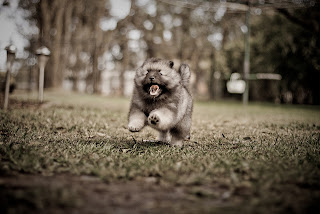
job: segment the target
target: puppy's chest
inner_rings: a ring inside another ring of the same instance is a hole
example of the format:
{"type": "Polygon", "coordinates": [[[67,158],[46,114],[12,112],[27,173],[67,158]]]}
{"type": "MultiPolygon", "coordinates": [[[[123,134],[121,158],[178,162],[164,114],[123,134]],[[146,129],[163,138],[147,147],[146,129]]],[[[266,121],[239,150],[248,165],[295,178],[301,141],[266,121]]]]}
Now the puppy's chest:
{"type": "Polygon", "coordinates": [[[148,116],[149,115],[151,111],[158,109],[165,108],[170,110],[174,112],[176,112],[178,108],[178,105],[174,103],[158,102],[148,102],[143,105],[142,109],[146,116],[148,116]]]}

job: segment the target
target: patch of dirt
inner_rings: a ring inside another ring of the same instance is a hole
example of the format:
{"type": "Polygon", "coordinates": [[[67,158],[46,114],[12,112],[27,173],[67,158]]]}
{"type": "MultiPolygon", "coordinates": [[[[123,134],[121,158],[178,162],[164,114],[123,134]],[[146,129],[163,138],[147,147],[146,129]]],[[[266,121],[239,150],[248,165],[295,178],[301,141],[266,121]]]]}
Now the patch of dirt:
{"type": "Polygon", "coordinates": [[[0,212],[3,213],[207,213],[211,211],[215,208],[230,205],[227,201],[223,201],[220,197],[215,197],[213,191],[202,189],[202,190],[179,186],[161,185],[156,183],[156,179],[150,178],[134,181],[106,183],[95,177],[89,176],[60,175],[48,176],[23,174],[18,174],[14,175],[0,176],[0,212]]]}

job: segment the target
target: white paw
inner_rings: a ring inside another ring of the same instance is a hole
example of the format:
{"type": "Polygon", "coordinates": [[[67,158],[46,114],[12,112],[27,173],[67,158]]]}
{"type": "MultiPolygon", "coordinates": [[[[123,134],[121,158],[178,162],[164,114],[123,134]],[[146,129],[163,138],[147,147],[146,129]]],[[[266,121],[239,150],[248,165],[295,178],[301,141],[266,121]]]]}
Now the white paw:
{"type": "Polygon", "coordinates": [[[169,143],[171,140],[171,136],[168,131],[162,132],[164,131],[159,131],[159,134],[157,140],[161,142],[169,143]]]}
{"type": "Polygon", "coordinates": [[[181,147],[183,146],[183,141],[181,140],[177,141],[173,141],[170,143],[172,146],[181,147]]]}
{"type": "Polygon", "coordinates": [[[139,127],[131,126],[129,125],[128,127],[129,131],[134,132],[138,132],[142,129],[139,127]]]}
{"type": "Polygon", "coordinates": [[[131,121],[128,126],[129,131],[133,132],[137,132],[141,130],[143,128],[144,124],[142,122],[132,121],[131,121]]]}

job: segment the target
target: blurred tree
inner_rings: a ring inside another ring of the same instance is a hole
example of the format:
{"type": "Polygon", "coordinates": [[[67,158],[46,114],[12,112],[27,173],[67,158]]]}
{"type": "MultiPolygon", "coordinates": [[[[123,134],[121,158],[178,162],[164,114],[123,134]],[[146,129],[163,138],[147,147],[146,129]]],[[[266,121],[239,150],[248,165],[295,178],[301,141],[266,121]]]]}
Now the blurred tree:
{"type": "Polygon", "coordinates": [[[28,19],[33,23],[35,23],[39,30],[39,34],[37,36],[37,40],[30,39],[33,43],[29,46],[32,47],[31,52],[34,52],[33,48],[38,47],[43,45],[48,47],[51,51],[51,55],[50,59],[46,68],[45,79],[45,87],[59,87],[62,85],[62,81],[64,77],[63,73],[63,69],[64,63],[61,64],[61,49],[67,37],[66,38],[64,34],[69,32],[64,31],[65,20],[69,18],[64,14],[70,12],[70,5],[72,1],[56,0],[49,1],[45,0],[37,1],[20,0],[19,3],[20,8],[27,10],[29,13],[28,19]]]}
{"type": "Polygon", "coordinates": [[[37,14],[38,22],[38,26],[40,31],[39,46],[42,45],[49,47],[51,51],[51,55],[49,63],[47,66],[47,71],[45,77],[45,83],[46,87],[60,87],[62,83],[63,77],[60,61],[61,46],[62,42],[63,34],[63,19],[67,1],[62,0],[58,0],[50,1],[43,0],[38,2],[38,8],[40,9],[37,14]]]}
{"type": "Polygon", "coordinates": [[[292,103],[320,104],[320,98],[319,82],[320,76],[320,63],[319,59],[320,53],[320,43],[318,34],[320,15],[316,6],[311,8],[296,10],[292,12],[285,10],[277,10],[281,13],[274,13],[265,15],[255,21],[252,28],[252,36],[253,40],[252,49],[255,56],[252,60],[252,70],[255,72],[280,73],[284,79],[281,82],[282,101],[284,102],[286,93],[292,94],[292,103]],[[288,17],[291,21],[288,23],[288,17]],[[264,26],[270,26],[267,28],[264,26]]]}
{"type": "MultiPolygon", "coordinates": [[[[146,0],[133,0],[129,1],[131,9],[125,16],[120,18],[111,12],[116,1],[104,0],[72,0],[68,1],[60,0],[42,0],[38,1],[20,0],[20,7],[30,12],[27,18],[38,26],[39,34],[30,38],[30,52],[35,46],[45,45],[52,49],[52,56],[47,67],[46,76],[46,87],[61,87],[65,78],[72,80],[73,90],[78,90],[78,82],[85,80],[88,92],[99,93],[101,89],[101,72],[108,67],[106,63],[110,63],[113,70],[119,72],[119,87],[118,94],[123,95],[125,86],[125,71],[132,70],[141,65],[142,61],[148,57],[160,57],[174,60],[177,67],[180,62],[189,62],[193,73],[192,86],[194,94],[201,97],[210,97],[215,100],[224,96],[225,86],[224,81],[234,72],[242,73],[243,65],[245,21],[245,13],[249,2],[252,7],[251,67],[252,73],[262,72],[275,73],[281,73],[283,77],[281,88],[283,94],[293,93],[293,102],[302,103],[319,103],[319,92],[316,80],[319,76],[319,40],[317,36],[319,32],[319,14],[317,5],[307,9],[292,10],[284,9],[291,5],[301,7],[301,3],[253,1],[204,1],[196,0],[192,1],[146,0]]],[[[268,91],[274,90],[270,82],[252,83],[251,97],[274,100],[268,91]]]]}
{"type": "Polygon", "coordinates": [[[96,0],[92,1],[84,0],[72,0],[68,1],[60,0],[45,0],[37,1],[19,0],[19,6],[29,12],[28,20],[37,24],[39,31],[37,46],[43,45],[48,46],[52,53],[46,70],[45,81],[45,86],[49,88],[58,88],[62,86],[63,79],[67,76],[65,72],[68,69],[76,68],[72,75],[74,81],[75,89],[77,84],[79,66],[81,63],[79,54],[89,52],[92,67],[91,72],[88,76],[87,80],[92,86],[93,92],[98,93],[100,81],[100,72],[98,68],[98,58],[104,51],[106,47],[104,43],[108,34],[104,34],[100,27],[100,21],[103,16],[107,16],[108,12],[105,8],[105,0],[96,0]]]}

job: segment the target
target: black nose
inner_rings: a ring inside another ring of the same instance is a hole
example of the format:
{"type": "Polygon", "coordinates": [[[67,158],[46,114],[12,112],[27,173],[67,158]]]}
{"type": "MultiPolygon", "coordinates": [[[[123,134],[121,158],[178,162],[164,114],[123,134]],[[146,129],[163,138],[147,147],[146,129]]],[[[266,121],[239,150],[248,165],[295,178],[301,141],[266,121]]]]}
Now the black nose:
{"type": "Polygon", "coordinates": [[[156,78],[153,77],[149,77],[150,81],[152,81],[156,78]]]}

